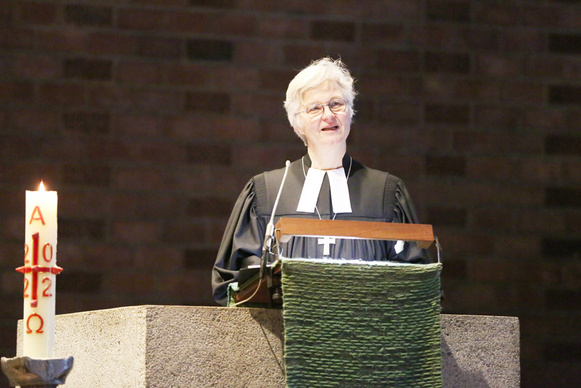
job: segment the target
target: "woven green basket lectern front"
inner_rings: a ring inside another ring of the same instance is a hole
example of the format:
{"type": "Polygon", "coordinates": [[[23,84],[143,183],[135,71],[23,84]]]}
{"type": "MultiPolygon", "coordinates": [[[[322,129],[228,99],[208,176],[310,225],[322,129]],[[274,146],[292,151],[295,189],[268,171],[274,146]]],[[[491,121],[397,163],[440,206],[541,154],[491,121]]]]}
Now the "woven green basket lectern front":
{"type": "Polygon", "coordinates": [[[424,265],[317,259],[282,259],[283,310],[285,334],[285,359],[287,387],[441,387],[440,275],[441,263],[424,265]]]}

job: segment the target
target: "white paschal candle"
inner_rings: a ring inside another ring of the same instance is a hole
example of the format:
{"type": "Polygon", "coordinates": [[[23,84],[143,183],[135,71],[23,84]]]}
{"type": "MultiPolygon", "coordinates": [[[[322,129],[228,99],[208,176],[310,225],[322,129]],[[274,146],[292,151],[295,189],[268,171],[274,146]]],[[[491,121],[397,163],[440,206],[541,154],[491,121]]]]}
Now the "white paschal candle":
{"type": "Polygon", "coordinates": [[[42,181],[38,191],[26,191],[25,234],[24,266],[17,268],[17,271],[24,273],[24,296],[23,333],[23,355],[33,358],[53,358],[53,353],[55,322],[55,303],[56,275],[63,270],[56,265],[57,241],[57,209],[58,197],[56,191],[45,191],[42,181]]]}

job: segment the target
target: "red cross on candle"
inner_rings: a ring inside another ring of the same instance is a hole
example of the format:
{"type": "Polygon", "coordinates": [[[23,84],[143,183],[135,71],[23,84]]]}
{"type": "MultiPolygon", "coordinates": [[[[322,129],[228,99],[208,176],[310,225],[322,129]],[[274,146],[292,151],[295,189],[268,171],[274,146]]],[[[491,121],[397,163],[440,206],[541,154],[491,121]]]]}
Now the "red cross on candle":
{"type": "MultiPolygon", "coordinates": [[[[51,273],[56,275],[64,269],[57,266],[48,267],[39,265],[40,244],[39,243],[39,233],[32,234],[33,244],[32,256],[33,258],[31,266],[23,266],[16,268],[16,271],[23,273],[32,273],[31,307],[37,307],[38,303],[38,276],[39,272],[51,273]]],[[[52,247],[48,244],[43,247],[43,257],[48,263],[52,258],[52,247]],[[47,257],[47,250],[49,251],[48,258],[47,257]]]]}

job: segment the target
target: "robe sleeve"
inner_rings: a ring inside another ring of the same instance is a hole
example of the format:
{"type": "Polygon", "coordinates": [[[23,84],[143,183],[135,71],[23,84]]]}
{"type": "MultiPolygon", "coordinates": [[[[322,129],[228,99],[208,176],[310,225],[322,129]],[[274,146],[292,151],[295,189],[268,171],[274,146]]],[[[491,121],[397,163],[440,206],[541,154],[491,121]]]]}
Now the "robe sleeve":
{"type": "Polygon", "coordinates": [[[212,272],[212,281],[213,297],[218,304],[227,305],[227,291],[229,284],[238,281],[239,268],[245,268],[251,265],[260,263],[260,259],[265,229],[264,221],[257,216],[256,209],[256,197],[254,177],[246,185],[240,194],[234,206],[225,230],[212,272]]]}
{"type": "MultiPolygon", "coordinates": [[[[399,180],[396,188],[394,209],[393,222],[406,223],[420,223],[413,203],[406,187],[403,181],[399,180]]],[[[429,251],[418,247],[415,243],[406,242],[400,252],[396,252],[395,249],[392,249],[389,260],[412,263],[430,263],[431,260],[429,251]]]]}

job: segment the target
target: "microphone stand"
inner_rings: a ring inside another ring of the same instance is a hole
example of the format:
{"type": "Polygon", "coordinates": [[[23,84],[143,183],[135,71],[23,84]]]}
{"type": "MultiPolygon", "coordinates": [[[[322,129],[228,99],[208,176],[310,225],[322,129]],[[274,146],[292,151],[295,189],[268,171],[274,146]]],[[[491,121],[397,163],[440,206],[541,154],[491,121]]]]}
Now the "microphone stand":
{"type": "MultiPolygon", "coordinates": [[[[274,231],[274,218],[278,204],[291,162],[288,159],[285,164],[285,169],[284,173],[273,208],[270,219],[266,227],[259,272],[259,276],[257,286],[255,290],[251,296],[244,300],[236,303],[230,307],[234,307],[244,303],[250,300],[255,296],[259,289],[261,284],[261,281],[264,277],[266,271],[268,274],[267,281],[268,290],[273,285],[272,276],[272,267],[269,268],[268,273],[266,270],[267,262],[270,262],[269,258],[274,254],[272,251],[272,242],[275,238],[274,231]]],[[[272,305],[273,294],[269,301],[269,305],[272,305]]],[[[280,299],[280,295],[277,291],[278,299],[280,299]]]]}

